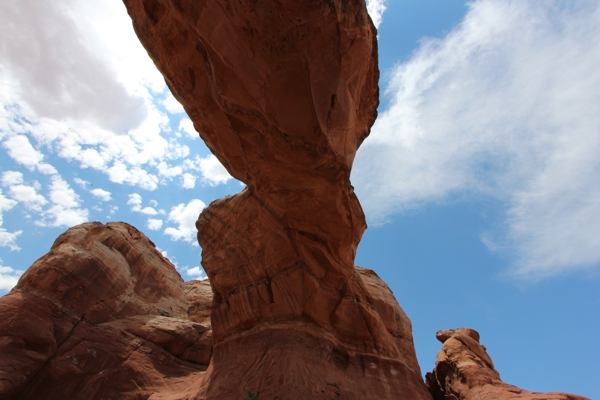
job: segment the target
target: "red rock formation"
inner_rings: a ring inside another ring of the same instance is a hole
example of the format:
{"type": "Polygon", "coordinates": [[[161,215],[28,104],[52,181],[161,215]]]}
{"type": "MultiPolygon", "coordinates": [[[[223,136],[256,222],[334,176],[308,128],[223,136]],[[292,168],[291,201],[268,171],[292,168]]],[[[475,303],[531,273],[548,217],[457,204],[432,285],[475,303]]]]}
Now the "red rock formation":
{"type": "Polygon", "coordinates": [[[171,263],[162,256],[145,236],[126,223],[87,223],[70,229],[56,240],[50,252],[34,263],[22,277],[16,287],[0,300],[0,399],[142,399],[160,391],[167,398],[179,399],[204,374],[212,356],[212,332],[197,305],[212,301],[205,288],[209,283],[195,281],[185,284],[171,263]],[[203,293],[203,300],[198,302],[198,295],[189,296],[195,303],[188,306],[186,293],[203,293]]]}
{"type": "Polygon", "coordinates": [[[213,202],[197,219],[198,239],[203,251],[202,264],[208,275],[215,297],[211,317],[215,343],[210,382],[205,395],[214,399],[237,398],[248,388],[269,399],[286,392],[286,397],[397,398],[430,399],[417,366],[407,318],[389,322],[387,318],[397,310],[371,295],[362,274],[354,270],[355,251],[366,226],[362,210],[348,178],[356,152],[375,119],[378,102],[378,79],[376,33],[362,0],[267,0],[249,1],[227,0],[124,0],[138,35],[175,96],[184,107],[204,141],[232,175],[248,185],[243,193],[213,202]]]}
{"type": "Polygon", "coordinates": [[[478,399],[499,400],[590,400],[584,397],[565,393],[540,393],[523,390],[502,381],[498,372],[494,369],[494,365],[484,346],[479,343],[479,334],[474,330],[467,328],[438,331],[436,337],[443,345],[442,350],[438,353],[435,368],[432,372],[426,374],[427,385],[436,400],[454,399],[459,400],[473,400],[478,399]]]}
{"type": "Polygon", "coordinates": [[[34,263],[11,292],[0,299],[0,399],[142,399],[150,397],[163,399],[240,398],[249,390],[257,391],[262,399],[300,398],[289,390],[291,384],[301,388],[310,383],[315,398],[368,399],[372,391],[382,398],[395,398],[391,391],[382,389],[382,385],[397,380],[409,385],[404,389],[419,392],[421,382],[410,380],[419,371],[412,344],[410,322],[383,281],[372,271],[357,267],[356,272],[363,280],[386,329],[396,342],[406,362],[348,352],[333,336],[300,321],[272,324],[268,330],[254,328],[233,340],[226,340],[214,349],[209,317],[214,302],[208,281],[183,282],[171,263],[163,257],[143,234],[125,223],[87,223],[70,229],[56,240],[50,252],[34,263]],[[246,360],[256,361],[251,376],[244,371],[246,360]],[[231,382],[224,373],[240,378],[233,387],[226,386],[231,382]],[[365,376],[372,386],[360,386],[365,380],[352,381],[357,376],[365,376]],[[239,352],[232,361],[230,352],[232,347],[239,352]],[[282,357],[282,348],[288,357],[282,357]],[[316,380],[314,370],[320,374],[316,380]]]}

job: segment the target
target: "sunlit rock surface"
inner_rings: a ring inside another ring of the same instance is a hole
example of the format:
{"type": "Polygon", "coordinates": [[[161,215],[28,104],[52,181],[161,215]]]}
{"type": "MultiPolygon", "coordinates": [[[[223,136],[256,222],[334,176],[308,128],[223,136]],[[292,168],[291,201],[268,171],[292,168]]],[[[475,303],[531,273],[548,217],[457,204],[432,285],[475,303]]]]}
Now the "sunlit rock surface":
{"type": "Polygon", "coordinates": [[[364,215],[348,178],[358,146],[367,136],[376,116],[378,101],[378,79],[376,33],[363,0],[262,0],[256,1],[124,0],[140,39],[176,97],[184,107],[204,141],[232,175],[248,185],[242,193],[216,201],[203,211],[197,222],[198,240],[203,250],[202,261],[214,293],[211,319],[215,343],[206,391],[198,395],[216,399],[237,398],[252,389],[262,398],[321,398],[368,399],[397,398],[430,399],[417,365],[409,322],[391,294],[371,291],[386,286],[377,277],[354,269],[356,249],[366,225],[364,215]]]}
{"type": "Polygon", "coordinates": [[[164,398],[179,399],[207,369],[211,359],[213,341],[211,328],[199,305],[212,303],[212,293],[206,290],[207,282],[195,281],[184,283],[172,264],[162,256],[142,233],[128,224],[114,222],[106,225],[95,222],[73,227],[57,238],[50,251],[31,266],[10,293],[0,299],[0,399],[144,399],[161,392],[164,398]]]}
{"type": "Polygon", "coordinates": [[[397,381],[402,382],[405,390],[421,391],[422,382],[411,377],[420,375],[412,344],[410,323],[387,286],[373,271],[356,267],[356,274],[362,279],[387,334],[392,337],[405,362],[348,351],[333,335],[300,320],[272,323],[266,328],[261,324],[214,347],[210,318],[214,298],[208,281],[183,282],[171,263],[161,255],[144,235],[128,224],[112,222],[105,225],[95,222],[71,228],[57,239],[49,253],[32,265],[10,293],[0,299],[0,399],[182,399],[223,398],[240,399],[250,390],[260,393],[261,399],[300,398],[289,386],[296,387],[299,392],[309,384],[315,398],[369,398],[373,392],[382,398],[394,398],[395,394],[384,385],[397,381]],[[241,377],[231,388],[229,375],[241,377]],[[252,375],[243,369],[253,361],[252,375]]]}
{"type": "Polygon", "coordinates": [[[479,343],[480,337],[478,332],[469,328],[461,328],[437,331],[436,338],[444,344],[437,356],[435,369],[426,375],[427,385],[436,400],[456,399],[461,400],[474,400],[478,399],[499,400],[591,400],[585,397],[564,393],[541,393],[524,390],[503,382],[484,346],[479,343]]]}
{"type": "Polygon", "coordinates": [[[137,34],[206,143],[231,174],[248,185],[241,193],[214,202],[197,218],[198,240],[203,249],[202,262],[210,281],[183,282],[174,267],[140,231],[125,223],[86,223],[68,230],[57,239],[49,253],[32,265],[12,291],[0,299],[0,399],[243,399],[250,389],[262,399],[433,399],[536,399],[579,400],[583,397],[559,393],[542,394],[525,391],[502,382],[476,332],[467,328],[437,332],[443,348],[425,386],[415,354],[411,324],[388,287],[373,271],[354,266],[356,249],[367,224],[349,179],[354,155],[375,120],[378,101],[377,37],[363,0],[124,0],[137,34]]]}

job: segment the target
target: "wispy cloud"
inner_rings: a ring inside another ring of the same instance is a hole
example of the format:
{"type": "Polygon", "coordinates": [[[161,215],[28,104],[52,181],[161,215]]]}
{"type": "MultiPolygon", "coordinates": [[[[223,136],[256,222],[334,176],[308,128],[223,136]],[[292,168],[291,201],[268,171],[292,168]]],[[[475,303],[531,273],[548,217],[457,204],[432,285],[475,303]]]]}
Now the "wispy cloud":
{"type": "Polygon", "coordinates": [[[215,156],[211,154],[205,158],[198,159],[199,168],[202,173],[204,181],[210,185],[213,186],[226,183],[232,178],[225,168],[215,156]]]}
{"type": "Polygon", "coordinates": [[[17,205],[17,202],[4,196],[0,188],[0,247],[8,247],[12,250],[20,250],[16,243],[16,239],[22,232],[21,230],[13,232],[9,232],[9,231],[2,227],[4,221],[3,216],[3,212],[10,210],[17,205]]]}
{"type": "Polygon", "coordinates": [[[156,231],[157,230],[161,229],[163,222],[161,219],[157,219],[149,218],[147,222],[147,225],[148,229],[156,231]]]}
{"type": "Polygon", "coordinates": [[[169,235],[173,241],[181,240],[186,242],[195,244],[197,243],[195,239],[196,233],[195,223],[201,211],[205,208],[205,204],[200,199],[195,199],[186,204],[182,203],[172,208],[168,216],[168,221],[175,223],[178,227],[169,227],[164,230],[164,234],[169,235]]]}
{"type": "Polygon", "coordinates": [[[81,207],[81,202],[80,198],[67,182],[58,175],[52,176],[49,191],[49,197],[51,201],[51,206],[43,212],[44,219],[36,222],[41,226],[62,227],[69,227],[86,222],[90,211],[85,208],[81,207]]]}
{"type": "Polygon", "coordinates": [[[13,288],[17,283],[19,278],[23,271],[16,270],[10,267],[3,265],[2,259],[0,259],[0,290],[9,290],[13,288]]]}
{"type": "MultiPolygon", "coordinates": [[[[55,167],[43,162],[45,153],[49,152],[82,168],[91,168],[107,175],[111,182],[153,190],[190,170],[185,168],[184,160],[190,153],[189,147],[180,141],[199,137],[182,108],[168,90],[163,79],[137,38],[122,2],[80,2],[72,0],[8,0],[0,3],[0,34],[10,39],[0,49],[0,144],[14,160],[32,171],[35,167],[45,175],[57,174],[55,167]],[[180,127],[173,135],[171,124],[180,127]]],[[[188,178],[183,181],[189,186],[192,182],[188,178]]]]}
{"type": "Polygon", "coordinates": [[[506,206],[505,230],[494,239],[513,250],[516,259],[513,274],[536,279],[598,264],[600,260],[600,161],[600,68],[600,7],[596,1],[562,2],[527,2],[511,0],[480,0],[470,3],[468,13],[460,25],[444,38],[426,40],[411,59],[395,69],[386,95],[391,97],[391,107],[381,114],[370,137],[359,151],[352,179],[371,223],[383,223],[390,215],[456,194],[490,195],[506,206]]]}
{"type": "Polygon", "coordinates": [[[100,188],[90,190],[90,191],[94,196],[98,198],[102,201],[106,202],[111,200],[111,192],[108,191],[100,188]]]}
{"type": "Polygon", "coordinates": [[[23,165],[32,171],[36,165],[42,161],[44,157],[42,153],[33,148],[28,138],[23,135],[16,135],[11,137],[10,137],[3,142],[3,146],[7,151],[10,157],[14,159],[18,163],[23,165]]]}
{"type": "Polygon", "coordinates": [[[386,9],[385,0],[367,0],[367,9],[376,28],[378,28],[382,21],[382,16],[386,9]]]}
{"type": "Polygon", "coordinates": [[[184,270],[186,274],[194,279],[199,280],[203,280],[208,279],[204,271],[201,267],[197,266],[184,270]]]}

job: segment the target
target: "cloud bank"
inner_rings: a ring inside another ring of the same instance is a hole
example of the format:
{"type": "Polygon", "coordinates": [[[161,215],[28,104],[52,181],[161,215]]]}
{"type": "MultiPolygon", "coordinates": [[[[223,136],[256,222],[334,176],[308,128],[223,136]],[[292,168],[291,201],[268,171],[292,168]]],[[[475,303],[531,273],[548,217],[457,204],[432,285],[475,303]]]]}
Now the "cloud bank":
{"type": "MultiPolygon", "coordinates": [[[[23,231],[10,231],[1,224],[19,212],[40,227],[69,227],[87,220],[91,210],[99,211],[98,201],[109,202],[113,200],[111,191],[92,187],[91,183],[78,177],[96,172],[104,175],[112,184],[127,185],[149,191],[175,184],[185,189],[193,189],[198,181],[211,186],[227,183],[231,177],[213,156],[189,158],[190,148],[186,145],[199,137],[182,107],[169,91],[159,73],[134,33],[131,21],[121,1],[82,2],[77,0],[7,0],[0,3],[0,35],[6,39],[0,46],[0,153],[4,153],[2,169],[22,169],[22,171],[5,171],[0,194],[0,246],[18,250],[17,239],[23,231]],[[95,204],[89,211],[81,196],[89,193],[95,198],[95,204]],[[71,179],[81,187],[71,188],[68,183],[71,179]]],[[[152,207],[141,207],[141,196],[137,205],[131,203],[133,211],[152,216],[160,213],[152,207]]],[[[154,217],[147,225],[154,230],[161,229],[163,221],[154,217]]],[[[109,205],[111,216],[118,208],[109,205]]]]}
{"type": "Polygon", "coordinates": [[[410,60],[395,67],[386,95],[391,97],[390,107],[380,114],[371,134],[358,153],[352,178],[370,223],[384,223],[391,215],[432,202],[446,200],[453,195],[490,196],[506,206],[503,234],[485,238],[488,244],[512,249],[515,258],[513,274],[535,279],[596,265],[600,262],[600,142],[600,7],[597,2],[584,0],[576,2],[544,1],[479,0],[470,3],[468,12],[461,24],[444,38],[426,40],[410,60]]]}
{"type": "MultiPolygon", "coordinates": [[[[163,79],[134,33],[131,21],[122,2],[81,2],[74,0],[8,0],[0,3],[0,34],[8,39],[0,48],[0,144],[11,158],[31,171],[35,169],[48,175],[56,173],[54,166],[41,162],[49,152],[84,169],[90,168],[107,175],[111,182],[153,190],[174,180],[185,188],[192,188],[192,180],[185,173],[190,170],[183,163],[191,149],[181,141],[199,138],[192,124],[166,86],[163,79]],[[171,124],[178,127],[174,133],[171,124]]],[[[230,179],[220,177],[220,183],[230,179]]],[[[214,183],[210,175],[206,180],[214,183]]]]}

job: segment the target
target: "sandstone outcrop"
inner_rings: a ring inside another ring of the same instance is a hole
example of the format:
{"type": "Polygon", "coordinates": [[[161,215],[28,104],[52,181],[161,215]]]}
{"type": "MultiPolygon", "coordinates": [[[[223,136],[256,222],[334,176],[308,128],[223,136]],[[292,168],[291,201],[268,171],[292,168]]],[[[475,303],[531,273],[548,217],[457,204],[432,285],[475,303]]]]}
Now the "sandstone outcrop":
{"type": "Polygon", "coordinates": [[[232,176],[247,184],[242,193],[216,201],[203,211],[196,224],[202,252],[202,263],[214,293],[211,320],[215,343],[206,397],[218,399],[236,398],[245,387],[268,399],[286,392],[285,398],[319,398],[370,399],[393,398],[430,399],[415,359],[409,321],[381,297],[373,296],[368,287],[370,278],[354,268],[356,249],[366,225],[363,212],[350,184],[350,171],[357,150],[375,121],[378,102],[378,79],[376,31],[368,15],[364,0],[212,0],[124,0],[137,34],[176,97],[184,107],[203,140],[232,176]]]}
{"type": "MultiPolygon", "coordinates": [[[[369,391],[395,379],[410,385],[407,390],[419,391],[419,381],[410,383],[410,376],[419,369],[412,344],[410,322],[386,285],[372,270],[356,267],[356,272],[363,280],[386,329],[407,361],[406,365],[395,360],[348,353],[334,337],[300,321],[272,324],[269,330],[259,329],[250,330],[233,341],[234,348],[243,351],[231,356],[232,341],[225,341],[214,348],[210,323],[213,295],[208,281],[183,282],[173,266],[142,233],[126,223],[109,223],[105,225],[95,222],[71,228],[57,239],[49,252],[33,264],[10,293],[0,299],[0,399],[201,399],[205,398],[242,399],[249,389],[258,392],[262,399],[290,399],[301,398],[294,392],[289,392],[289,381],[301,388],[306,380],[315,390],[314,398],[360,399],[369,396],[369,391]],[[226,372],[241,378],[233,387],[223,387],[230,380],[219,375],[226,372]],[[360,387],[361,381],[351,382],[355,376],[366,376],[374,387],[360,387]],[[255,364],[250,376],[243,369],[251,358],[255,364]],[[313,367],[322,375],[314,379],[313,367]],[[323,360],[328,361],[334,367],[327,369],[323,360]],[[278,381],[284,376],[288,383],[278,381]]],[[[394,398],[392,393],[379,389],[380,398],[394,398]]]]}
{"type": "Polygon", "coordinates": [[[207,282],[195,281],[184,283],[172,264],[161,255],[147,238],[133,227],[124,223],[110,223],[106,224],[88,223],[72,228],[57,238],[50,251],[31,266],[10,293],[0,299],[0,399],[144,399],[155,393],[161,393],[166,398],[179,399],[207,369],[212,353],[212,331],[200,308],[212,302],[212,293],[206,290],[207,282]]]}
{"type": "Polygon", "coordinates": [[[438,353],[435,368],[432,372],[426,374],[426,382],[435,400],[457,399],[462,400],[473,400],[477,399],[498,400],[591,400],[584,397],[571,394],[555,392],[551,393],[541,393],[524,390],[503,382],[484,346],[479,343],[480,338],[479,333],[472,329],[466,328],[437,331],[436,337],[443,345],[442,350],[438,353]]]}

